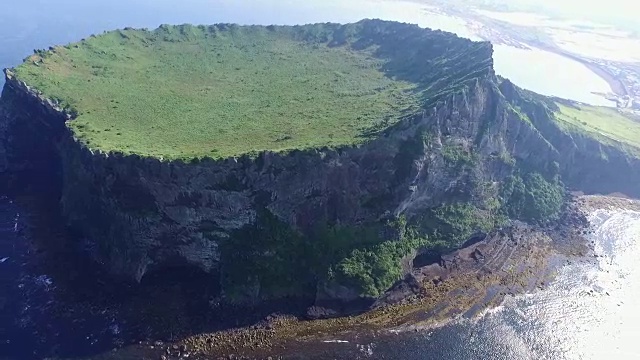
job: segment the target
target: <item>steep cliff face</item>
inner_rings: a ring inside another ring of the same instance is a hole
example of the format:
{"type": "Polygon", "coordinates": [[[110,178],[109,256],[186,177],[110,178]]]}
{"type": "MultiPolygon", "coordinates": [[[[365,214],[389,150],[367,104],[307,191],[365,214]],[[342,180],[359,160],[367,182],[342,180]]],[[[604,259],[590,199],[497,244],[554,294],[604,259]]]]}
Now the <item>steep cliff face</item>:
{"type": "MultiPolygon", "coordinates": [[[[456,234],[462,237],[489,230],[508,201],[502,194],[503,184],[515,174],[536,172],[551,180],[559,173],[570,187],[588,192],[620,192],[640,196],[638,160],[610,146],[602,145],[590,138],[565,133],[554,124],[550,109],[538,100],[529,98],[507,81],[500,81],[490,69],[424,109],[423,114],[401,121],[375,139],[361,146],[271,153],[222,160],[164,161],[132,155],[106,154],[90,150],[76,141],[65,123],[70,117],[9,74],[0,103],[1,125],[0,167],[14,179],[32,175],[34,170],[50,178],[60,190],[61,209],[70,226],[82,235],[81,245],[112,273],[139,281],[147,272],[171,265],[192,265],[212,273],[212,281],[220,282],[224,290],[239,299],[256,300],[280,296],[308,294],[317,291],[320,299],[357,299],[362,292],[317,269],[336,270],[335,259],[326,254],[338,252],[333,244],[340,229],[350,229],[353,243],[363,243],[362,237],[376,236],[383,240],[395,240],[399,233],[379,225],[391,219],[403,218],[420,229],[446,235],[434,209],[443,209],[450,205],[465,204],[474,220],[456,234]]],[[[415,248],[403,258],[405,272],[416,253],[415,248]]],[[[459,245],[460,239],[448,242],[451,248],[459,245]]]]}
{"type": "Polygon", "coordinates": [[[552,111],[557,110],[557,106],[553,103],[536,100],[535,95],[525,90],[519,89],[507,80],[501,83],[500,89],[509,103],[519,107],[527,114],[529,119],[555,150],[555,156],[544,160],[558,162],[564,182],[571,188],[589,193],[597,193],[606,194],[618,192],[635,197],[640,196],[640,185],[637,181],[640,177],[640,159],[624,150],[624,145],[615,146],[610,144],[604,144],[583,133],[563,131],[555,121],[549,121],[552,111]]]}
{"type": "Polygon", "coordinates": [[[8,75],[6,79],[10,82],[5,85],[2,92],[0,110],[0,135],[3,144],[0,148],[0,172],[3,182],[10,183],[19,182],[30,178],[47,182],[55,182],[54,188],[59,187],[60,159],[55,145],[65,136],[67,136],[65,122],[69,118],[62,111],[49,101],[38,96],[25,84],[17,81],[8,75]],[[48,179],[38,179],[38,174],[45,174],[48,179]]]}

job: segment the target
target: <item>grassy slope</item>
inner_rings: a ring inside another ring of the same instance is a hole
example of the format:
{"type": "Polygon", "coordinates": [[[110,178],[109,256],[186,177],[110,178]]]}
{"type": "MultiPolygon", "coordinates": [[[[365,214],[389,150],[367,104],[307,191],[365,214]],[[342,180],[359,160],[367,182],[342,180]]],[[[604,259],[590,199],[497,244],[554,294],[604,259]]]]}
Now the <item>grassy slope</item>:
{"type": "Polygon", "coordinates": [[[556,114],[556,118],[566,129],[582,131],[605,143],[613,144],[617,146],[623,145],[626,150],[636,154],[640,153],[640,123],[629,118],[620,113],[615,109],[611,108],[582,105],[576,105],[572,107],[562,104],[558,104],[560,111],[556,114]]]}
{"type": "Polygon", "coordinates": [[[324,44],[292,41],[289,28],[239,27],[222,30],[218,27],[164,26],[154,31],[122,30],[107,33],[70,46],[58,47],[52,52],[33,55],[15,70],[17,77],[54,99],[76,110],[79,116],[69,124],[78,138],[93,148],[174,159],[208,156],[215,158],[233,156],[253,151],[316,147],[358,143],[366,140],[366,130],[388,126],[403,114],[417,107],[418,99],[409,82],[392,80],[380,70],[383,63],[366,52],[356,52],[344,47],[329,47],[324,44]]]}

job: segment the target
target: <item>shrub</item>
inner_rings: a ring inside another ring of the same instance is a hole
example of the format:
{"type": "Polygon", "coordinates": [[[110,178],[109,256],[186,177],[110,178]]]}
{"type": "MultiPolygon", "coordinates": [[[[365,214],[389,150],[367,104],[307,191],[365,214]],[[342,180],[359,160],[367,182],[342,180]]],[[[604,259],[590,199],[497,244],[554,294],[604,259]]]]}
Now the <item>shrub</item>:
{"type": "Polygon", "coordinates": [[[431,237],[443,240],[449,249],[457,248],[470,238],[477,232],[488,232],[495,227],[497,218],[487,211],[482,211],[474,205],[467,203],[455,203],[440,206],[429,210],[418,220],[420,228],[431,237]]]}
{"type": "Polygon", "coordinates": [[[442,149],[442,153],[444,160],[448,163],[457,167],[473,164],[476,160],[474,155],[469,151],[465,150],[461,145],[449,144],[445,144],[442,149]]]}
{"type": "Polygon", "coordinates": [[[364,295],[372,297],[376,297],[388,289],[397,281],[403,277],[402,259],[420,247],[425,246],[430,242],[425,238],[404,238],[397,241],[387,241],[365,249],[355,249],[337,265],[336,272],[338,279],[352,286],[355,286],[364,295]]]}
{"type": "Polygon", "coordinates": [[[527,174],[523,180],[519,175],[510,176],[505,182],[502,189],[502,195],[503,201],[506,205],[506,212],[511,217],[531,222],[542,222],[548,220],[557,219],[564,203],[564,197],[565,193],[564,186],[557,176],[551,181],[547,181],[540,173],[533,172],[527,174]]]}

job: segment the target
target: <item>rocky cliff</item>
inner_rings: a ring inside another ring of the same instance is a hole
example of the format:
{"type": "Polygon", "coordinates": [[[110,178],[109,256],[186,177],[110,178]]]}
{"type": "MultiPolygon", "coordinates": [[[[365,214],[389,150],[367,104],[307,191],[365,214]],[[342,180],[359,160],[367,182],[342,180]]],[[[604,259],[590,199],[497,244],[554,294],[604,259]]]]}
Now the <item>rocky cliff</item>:
{"type": "MultiPolygon", "coordinates": [[[[564,182],[572,189],[588,193],[607,194],[619,192],[632,197],[640,197],[640,187],[634,179],[638,179],[640,175],[640,161],[637,156],[626,150],[623,143],[602,143],[582,132],[577,131],[573,132],[563,131],[556,122],[549,120],[553,112],[557,110],[557,105],[532,92],[518,88],[508,81],[503,81],[499,88],[511,105],[517,107],[526,113],[527,117],[541,134],[555,150],[554,156],[545,160],[558,162],[564,182]]],[[[566,103],[571,104],[571,102],[560,100],[566,103]]]]}
{"type": "MultiPolygon", "coordinates": [[[[421,114],[403,120],[380,134],[376,139],[359,146],[290,151],[285,153],[264,152],[257,155],[220,160],[166,161],[151,158],[93,151],[76,141],[66,124],[70,116],[8,73],[0,104],[0,166],[8,182],[18,187],[34,176],[59,190],[60,207],[70,227],[79,233],[79,245],[113,274],[139,281],[146,273],[169,266],[196,266],[211,274],[212,281],[221,283],[223,295],[234,301],[254,301],[285,296],[316,296],[320,300],[342,299],[352,300],[375,294],[348,277],[353,267],[368,261],[349,260],[379,255],[365,250],[396,243],[411,229],[411,236],[431,240],[390,252],[404,264],[398,271],[407,271],[419,249],[432,248],[441,250],[455,248],[473,235],[484,233],[505,221],[504,214],[536,222],[546,217],[530,210],[536,200],[525,197],[525,190],[542,182],[541,189],[552,189],[561,178],[569,188],[589,192],[621,192],[640,197],[639,160],[611,145],[603,145],[588,137],[562,131],[553,120],[553,105],[496,77],[490,67],[476,72],[455,90],[426,102],[421,114]]],[[[366,269],[372,288],[380,290],[402,275],[375,267],[366,269]]],[[[491,63],[491,51],[486,52],[484,60],[473,63],[491,63]]]]}

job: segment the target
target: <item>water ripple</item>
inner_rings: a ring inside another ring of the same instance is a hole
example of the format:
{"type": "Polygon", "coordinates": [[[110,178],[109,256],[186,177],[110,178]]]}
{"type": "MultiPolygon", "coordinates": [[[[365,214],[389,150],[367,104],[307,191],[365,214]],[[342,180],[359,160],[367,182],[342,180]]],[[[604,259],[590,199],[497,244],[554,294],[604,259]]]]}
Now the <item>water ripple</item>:
{"type": "Polygon", "coordinates": [[[600,210],[593,213],[590,219],[594,232],[591,238],[595,244],[595,252],[598,256],[596,263],[578,263],[561,269],[556,279],[546,290],[535,293],[506,298],[501,306],[487,311],[477,319],[463,319],[438,329],[423,333],[400,334],[390,339],[380,340],[374,344],[354,344],[352,353],[343,347],[339,349],[328,348],[319,358],[331,357],[360,359],[365,357],[359,349],[367,345],[367,357],[382,359],[459,359],[559,360],[640,359],[640,351],[636,345],[640,338],[640,298],[640,212],[600,210]]]}

